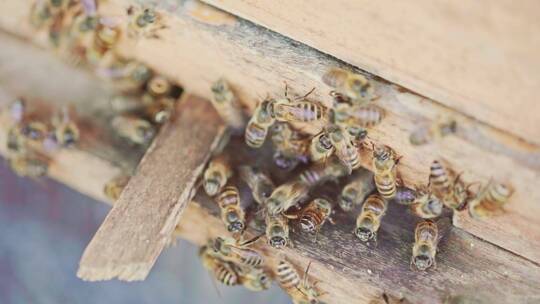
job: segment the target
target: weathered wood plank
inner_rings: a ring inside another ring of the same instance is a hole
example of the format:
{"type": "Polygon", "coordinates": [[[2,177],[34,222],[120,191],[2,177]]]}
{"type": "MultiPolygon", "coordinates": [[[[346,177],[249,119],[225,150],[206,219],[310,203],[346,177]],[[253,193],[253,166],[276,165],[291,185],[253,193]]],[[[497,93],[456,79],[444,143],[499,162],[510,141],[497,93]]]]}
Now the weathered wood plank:
{"type": "Polygon", "coordinates": [[[423,0],[413,4],[389,0],[381,1],[310,1],[309,5],[302,1],[203,0],[218,7],[318,49],[388,80],[413,90],[469,115],[517,135],[530,142],[540,143],[540,125],[537,120],[538,111],[522,111],[527,108],[534,109],[537,92],[540,87],[540,42],[536,30],[540,25],[536,12],[540,10],[539,1],[531,0],[516,2],[505,0],[492,1],[487,0],[464,3],[446,0],[423,0]]]}
{"type": "MultiPolygon", "coordinates": [[[[457,228],[452,229],[441,244],[438,269],[424,274],[408,272],[408,260],[410,252],[413,219],[399,207],[391,206],[389,217],[384,220],[380,237],[380,248],[369,249],[359,244],[351,233],[353,223],[350,215],[338,214],[336,220],[339,224],[334,226],[326,225],[320,235],[321,244],[313,243],[312,238],[296,232],[291,233],[296,248],[284,250],[285,256],[300,268],[305,267],[309,261],[313,261],[312,273],[314,277],[322,280],[321,288],[330,293],[323,299],[332,303],[365,303],[380,295],[383,290],[393,295],[401,294],[412,301],[439,299],[447,294],[478,298],[495,303],[524,302],[535,302],[538,298],[539,268],[525,259],[500,249],[457,228]],[[484,290],[491,292],[485,295],[484,290]]],[[[80,146],[59,153],[78,153],[79,158],[53,157],[53,164],[67,169],[61,181],[99,200],[103,200],[103,185],[118,174],[123,159],[131,153],[134,157],[139,153],[135,150],[126,153],[106,140],[106,130],[102,130],[97,137],[88,137],[88,132],[83,132],[80,146]],[[86,171],[96,172],[82,179],[81,173],[86,171]],[[117,153],[96,153],[97,150],[113,150],[117,153]],[[87,147],[94,147],[91,152],[87,147]]],[[[198,195],[195,203],[188,204],[178,231],[182,237],[198,244],[204,243],[208,238],[226,234],[217,215],[217,206],[203,195],[198,195]]],[[[51,78],[72,79],[79,72],[69,68],[57,74],[58,68],[49,68],[45,78],[37,79],[16,94],[24,95],[37,93],[32,88],[43,87],[50,94],[59,94],[64,88],[54,85],[49,86],[51,78]]],[[[86,98],[92,93],[83,86],[67,99],[78,105],[87,102],[86,98]]],[[[27,63],[40,58],[55,62],[49,53],[47,58],[40,57],[36,49],[26,44],[26,49],[33,49],[37,52],[25,59],[27,63]]],[[[1,90],[2,111],[6,103],[18,95],[12,95],[9,90],[1,90]]],[[[0,142],[4,142],[9,120],[0,120],[0,142]]],[[[262,246],[272,266],[277,253],[262,246]]],[[[25,69],[14,69],[10,72],[13,78],[26,74],[25,69]]],[[[135,165],[129,161],[124,169],[132,171],[135,165]]],[[[94,128],[103,128],[106,123],[99,123],[94,128]]],[[[51,171],[51,178],[60,178],[51,171]]],[[[95,116],[93,122],[98,123],[100,118],[95,116]]],[[[255,154],[251,151],[239,156],[255,154]]],[[[8,40],[2,40],[5,48],[8,40]]],[[[33,65],[39,70],[42,65],[33,65]]],[[[0,153],[4,154],[6,150],[0,149],[0,153]]],[[[1,117],[6,117],[3,110],[1,117]]],[[[94,93],[103,92],[96,89],[94,93]]]]}
{"type": "MultiPolygon", "coordinates": [[[[437,158],[444,158],[459,172],[464,172],[465,180],[487,182],[491,177],[511,183],[517,189],[508,206],[508,212],[495,221],[487,221],[477,225],[494,232],[484,236],[486,240],[540,263],[540,205],[536,203],[540,198],[540,188],[536,187],[540,169],[540,147],[529,144],[502,130],[488,126],[469,116],[380,79],[373,78],[376,92],[380,97],[377,102],[388,113],[383,123],[370,131],[370,139],[390,145],[403,157],[400,162],[400,172],[407,185],[426,183],[430,163],[437,158]],[[432,144],[420,147],[412,146],[408,140],[409,135],[421,124],[433,121],[440,117],[453,117],[458,123],[458,134],[432,144]],[[518,220],[524,225],[515,225],[518,220]]],[[[159,32],[160,39],[123,40],[118,47],[118,52],[128,57],[135,56],[185,86],[189,91],[210,99],[210,84],[220,77],[226,77],[247,108],[253,109],[256,102],[268,94],[279,96],[283,93],[283,81],[287,81],[297,94],[301,94],[316,86],[313,97],[328,105],[332,102],[328,94],[329,88],[321,82],[321,77],[330,67],[347,65],[309,47],[246,21],[208,7],[200,7],[198,2],[188,1],[179,4],[162,3],[157,6],[168,28],[159,32]]],[[[27,23],[20,2],[7,1],[0,4],[1,9],[13,11],[12,15],[0,19],[0,25],[27,37],[33,37],[41,41],[43,37],[35,33],[27,23]]],[[[99,7],[106,16],[124,16],[126,8],[136,1],[126,0],[108,1],[99,7]]],[[[457,222],[469,228],[465,218],[457,222]]],[[[149,3],[152,1],[138,1],[135,3],[149,3]]]]}
{"type": "Polygon", "coordinates": [[[212,151],[220,139],[225,128],[209,102],[189,95],[179,102],[175,117],[162,128],[143,158],[136,172],[85,250],[81,259],[77,276],[84,280],[95,281],[116,278],[127,281],[142,280],[146,277],[166,244],[170,241],[171,234],[191,196],[192,190],[212,151]]]}

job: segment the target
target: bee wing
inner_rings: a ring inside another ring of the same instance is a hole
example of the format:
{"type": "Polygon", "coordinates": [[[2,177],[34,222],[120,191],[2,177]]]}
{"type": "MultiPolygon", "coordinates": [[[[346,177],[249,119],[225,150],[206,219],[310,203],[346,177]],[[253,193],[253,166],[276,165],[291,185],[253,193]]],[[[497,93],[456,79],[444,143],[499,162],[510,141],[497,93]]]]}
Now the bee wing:
{"type": "Polygon", "coordinates": [[[445,218],[441,218],[436,221],[435,222],[438,228],[438,236],[436,242],[439,243],[441,239],[446,238],[450,232],[451,232],[452,228],[451,218],[447,217],[443,217],[445,218]]]}

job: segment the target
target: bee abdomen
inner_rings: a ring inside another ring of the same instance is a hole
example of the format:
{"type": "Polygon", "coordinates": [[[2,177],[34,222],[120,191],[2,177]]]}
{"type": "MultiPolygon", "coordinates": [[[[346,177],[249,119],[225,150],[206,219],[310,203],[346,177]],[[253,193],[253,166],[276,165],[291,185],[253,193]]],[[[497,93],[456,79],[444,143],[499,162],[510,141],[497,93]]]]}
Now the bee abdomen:
{"type": "Polygon", "coordinates": [[[238,284],[238,277],[232,270],[228,268],[223,265],[218,265],[217,267],[216,265],[215,273],[217,280],[224,284],[228,286],[233,286],[238,284]]]}
{"type": "Polygon", "coordinates": [[[347,78],[347,72],[343,70],[339,69],[331,69],[331,70],[324,74],[322,78],[322,81],[327,85],[331,87],[336,88],[342,86],[345,82],[347,78]]]}
{"type": "Polygon", "coordinates": [[[381,196],[386,199],[390,199],[396,196],[396,183],[395,178],[389,175],[385,175],[381,176],[376,175],[374,178],[376,188],[381,196]]]}
{"type": "Polygon", "coordinates": [[[378,216],[382,215],[386,210],[387,205],[385,201],[383,200],[382,195],[380,196],[376,194],[371,194],[366,200],[363,206],[362,207],[362,213],[370,211],[374,214],[378,216]]]}
{"type": "Polygon", "coordinates": [[[263,258],[258,254],[256,253],[252,253],[254,254],[248,254],[248,255],[241,258],[242,263],[249,266],[256,267],[260,266],[263,262],[263,258]]]}
{"type": "Polygon", "coordinates": [[[383,109],[377,106],[373,105],[369,105],[367,106],[358,106],[351,109],[351,115],[354,119],[356,123],[362,127],[367,128],[373,127],[381,122],[384,117],[384,113],[383,109]]]}
{"type": "Polygon", "coordinates": [[[226,186],[222,191],[219,196],[218,199],[218,203],[221,208],[224,208],[228,206],[235,205],[239,205],[240,203],[239,199],[240,199],[238,190],[236,187],[232,186],[226,186]]]}
{"type": "Polygon", "coordinates": [[[291,288],[299,285],[300,283],[300,279],[298,273],[292,267],[289,263],[282,261],[280,261],[277,268],[277,275],[278,281],[283,288],[288,289],[286,288],[291,288]]]}
{"type": "Polygon", "coordinates": [[[267,129],[260,126],[255,123],[251,122],[250,122],[246,128],[245,135],[245,141],[247,145],[253,148],[258,148],[262,146],[266,138],[267,134],[267,129]]]}
{"type": "Polygon", "coordinates": [[[430,168],[430,174],[429,179],[432,185],[435,189],[445,189],[450,187],[450,183],[448,175],[445,169],[439,162],[435,160],[432,164],[430,168]]]}
{"type": "Polygon", "coordinates": [[[324,215],[318,213],[312,210],[306,210],[300,219],[300,224],[303,230],[307,232],[311,232],[315,231],[316,227],[320,226],[324,219],[324,215]]]}

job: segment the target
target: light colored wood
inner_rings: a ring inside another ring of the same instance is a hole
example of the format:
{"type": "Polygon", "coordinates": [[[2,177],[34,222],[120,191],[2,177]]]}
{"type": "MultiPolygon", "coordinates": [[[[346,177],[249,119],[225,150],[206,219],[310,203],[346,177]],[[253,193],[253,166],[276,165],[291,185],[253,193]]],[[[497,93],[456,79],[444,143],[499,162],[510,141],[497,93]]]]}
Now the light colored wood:
{"type": "MultiPolygon", "coordinates": [[[[540,269],[537,265],[475,237],[459,229],[452,229],[442,242],[438,256],[439,262],[438,269],[424,274],[409,271],[408,266],[413,220],[399,208],[392,206],[388,220],[384,221],[381,230],[379,247],[372,249],[359,245],[350,232],[354,221],[351,215],[338,214],[336,220],[340,225],[326,225],[319,236],[321,243],[313,243],[312,237],[296,232],[291,233],[295,247],[283,251],[284,256],[300,269],[312,261],[312,278],[323,280],[319,287],[330,293],[322,299],[331,303],[366,303],[381,295],[383,290],[395,296],[401,295],[413,302],[438,302],[448,295],[478,299],[492,303],[534,302],[540,293],[540,269]]],[[[83,131],[80,146],[59,153],[77,153],[80,158],[53,157],[54,165],[67,169],[61,181],[99,200],[103,200],[102,187],[120,171],[119,163],[128,155],[101,136],[95,138],[83,131]],[[80,173],[87,171],[96,173],[82,178],[80,173]],[[118,153],[95,153],[99,150],[113,150],[118,153]]],[[[225,235],[224,226],[220,221],[216,204],[210,201],[203,195],[199,195],[186,208],[177,232],[181,237],[198,244],[203,244],[208,238],[225,235]]],[[[37,79],[16,94],[28,95],[36,87],[42,87],[52,94],[59,94],[62,88],[54,85],[48,88],[49,78],[71,79],[80,72],[68,69],[59,74],[52,68],[46,78],[37,79]]],[[[93,93],[84,89],[92,86],[83,86],[78,96],[76,91],[68,98],[78,105],[93,93]]],[[[5,102],[16,97],[1,85],[2,117],[5,117],[5,102]]],[[[269,249],[260,242],[258,246],[264,251],[270,265],[274,265],[278,252],[269,249]]],[[[4,142],[9,121],[0,120],[0,142],[4,142]]],[[[45,58],[36,52],[25,58],[26,62],[45,58]]],[[[24,74],[24,69],[12,69],[13,78],[24,74]]],[[[10,45],[14,41],[3,39],[3,47],[10,45]]],[[[139,153],[135,150],[131,150],[132,157],[139,153]]],[[[51,177],[58,178],[57,174],[51,171],[51,177]]],[[[47,62],[54,62],[48,54],[47,62]]],[[[102,123],[95,128],[102,128],[106,125],[102,123]]],[[[123,169],[135,170],[134,166],[123,169]]],[[[94,121],[99,122],[99,117],[95,117],[94,121]]],[[[98,90],[94,94],[104,93],[98,90]]],[[[27,45],[26,49],[34,49],[27,45]]]]}
{"type": "MultiPolygon", "coordinates": [[[[537,186],[540,169],[540,147],[524,142],[506,131],[488,126],[462,112],[443,106],[438,102],[425,98],[379,79],[372,79],[380,99],[376,102],[386,110],[387,116],[380,125],[369,132],[372,140],[390,145],[402,157],[399,170],[406,185],[427,183],[429,165],[434,159],[443,158],[449,162],[457,172],[464,172],[464,179],[469,182],[487,182],[491,177],[510,183],[516,190],[507,208],[507,213],[496,220],[473,224],[484,228],[470,231],[493,231],[485,239],[506,249],[540,263],[540,204],[540,190],[537,186]],[[412,146],[408,140],[409,135],[422,123],[432,121],[442,117],[452,117],[458,121],[458,136],[450,136],[439,142],[420,147],[412,146]]],[[[332,102],[328,94],[331,89],[321,82],[321,77],[330,67],[343,66],[342,62],[298,42],[291,40],[241,19],[223,18],[224,13],[192,1],[187,1],[177,6],[170,6],[166,3],[156,6],[164,16],[164,23],[169,27],[159,32],[160,39],[123,40],[118,47],[118,52],[129,57],[136,57],[185,86],[190,92],[210,99],[210,84],[220,77],[226,77],[241,100],[248,109],[253,109],[256,103],[267,95],[282,96],[285,80],[296,94],[302,94],[316,87],[312,97],[328,105],[332,102]],[[219,18],[200,18],[217,14],[219,18]],[[218,25],[215,20],[226,20],[218,25]],[[203,15],[199,10],[206,10],[203,15]]],[[[42,41],[42,35],[29,28],[19,2],[6,1],[0,4],[0,9],[14,12],[10,16],[0,20],[0,25],[21,35],[42,41]]],[[[123,16],[127,7],[134,2],[127,0],[108,1],[99,7],[106,16],[123,16]]],[[[457,223],[465,227],[473,227],[465,217],[457,223]]],[[[363,165],[369,165],[369,158],[364,158],[363,165]]]]}
{"type": "Polygon", "coordinates": [[[540,124],[538,120],[539,112],[536,107],[537,93],[540,88],[540,39],[536,30],[540,27],[540,20],[537,13],[540,9],[540,3],[535,0],[516,1],[506,0],[459,1],[443,0],[423,0],[412,3],[391,0],[375,1],[364,0],[358,1],[339,0],[335,1],[315,0],[308,3],[300,0],[285,1],[243,0],[203,0],[218,7],[325,52],[374,74],[413,90],[487,123],[517,135],[530,142],[540,143],[540,124]]]}
{"type": "Polygon", "coordinates": [[[218,115],[208,101],[191,96],[182,98],[177,107],[177,115],[164,125],[141,161],[134,175],[86,248],[81,259],[77,276],[83,280],[96,281],[116,278],[127,281],[144,280],[164,247],[170,240],[172,233],[192,195],[193,188],[207,161],[223,134],[225,128],[218,115]]]}

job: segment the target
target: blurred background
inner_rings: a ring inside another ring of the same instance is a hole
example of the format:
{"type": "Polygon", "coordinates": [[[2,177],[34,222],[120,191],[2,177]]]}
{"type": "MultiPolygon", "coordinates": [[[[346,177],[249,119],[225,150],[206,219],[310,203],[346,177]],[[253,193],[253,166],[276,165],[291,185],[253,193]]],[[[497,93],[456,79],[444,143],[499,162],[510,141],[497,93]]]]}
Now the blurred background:
{"type": "Polygon", "coordinates": [[[0,221],[2,229],[0,236],[0,304],[21,303],[200,303],[289,303],[288,297],[275,285],[269,290],[257,293],[249,291],[241,287],[226,287],[214,283],[197,258],[197,247],[185,241],[180,241],[174,246],[164,250],[149,276],[144,282],[128,283],[116,281],[91,283],[82,281],[75,276],[79,260],[85,247],[110,209],[106,204],[96,201],[47,178],[36,180],[21,178],[13,174],[5,163],[0,163],[0,221]]]}

